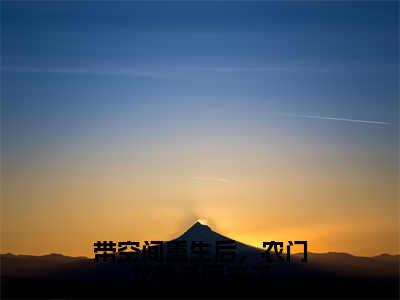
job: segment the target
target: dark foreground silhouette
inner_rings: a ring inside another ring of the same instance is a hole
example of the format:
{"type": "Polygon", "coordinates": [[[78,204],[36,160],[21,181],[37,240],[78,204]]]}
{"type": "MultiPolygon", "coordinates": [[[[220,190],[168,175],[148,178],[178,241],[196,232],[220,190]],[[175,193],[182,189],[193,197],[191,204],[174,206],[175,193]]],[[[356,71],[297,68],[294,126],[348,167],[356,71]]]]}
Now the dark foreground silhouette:
{"type": "MultiPolygon", "coordinates": [[[[356,298],[399,299],[399,255],[383,255],[372,257],[358,257],[343,253],[308,254],[308,263],[301,262],[302,255],[293,255],[291,263],[275,261],[268,264],[262,254],[262,250],[237,242],[236,256],[246,258],[235,263],[227,262],[186,262],[182,263],[162,262],[96,262],[92,259],[81,257],[69,257],[57,254],[42,256],[32,256],[5,254],[1,255],[1,298],[216,298],[356,298]]],[[[229,239],[213,231],[207,226],[197,223],[176,240],[201,241],[214,245],[216,241],[229,239]]]]}

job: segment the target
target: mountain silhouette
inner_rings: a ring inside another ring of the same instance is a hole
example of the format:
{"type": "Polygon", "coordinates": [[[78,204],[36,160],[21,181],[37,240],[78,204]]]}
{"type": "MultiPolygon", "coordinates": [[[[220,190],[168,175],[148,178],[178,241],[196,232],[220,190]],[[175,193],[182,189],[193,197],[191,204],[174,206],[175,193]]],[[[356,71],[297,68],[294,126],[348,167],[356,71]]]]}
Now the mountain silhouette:
{"type": "MultiPolygon", "coordinates": [[[[202,224],[197,220],[193,225],[180,236],[175,240],[186,240],[189,245],[193,242],[199,241],[210,244],[212,249],[213,249],[217,241],[234,241],[233,239],[225,236],[219,233],[212,230],[208,225],[202,224]]],[[[256,248],[237,241],[235,241],[236,248],[238,252],[245,251],[261,251],[256,248]]]]}
{"type": "MultiPolygon", "coordinates": [[[[331,252],[327,253],[308,253],[308,263],[301,263],[302,254],[294,254],[291,263],[276,261],[268,264],[262,254],[265,249],[258,249],[235,240],[237,257],[244,259],[232,264],[212,261],[203,265],[189,262],[182,264],[175,263],[138,261],[134,263],[110,262],[95,262],[93,258],[81,257],[72,257],[56,254],[40,256],[5,254],[0,255],[1,266],[2,298],[109,298],[127,298],[182,297],[186,298],[245,297],[257,298],[269,296],[276,298],[399,298],[399,264],[400,256],[384,254],[372,257],[359,257],[344,253],[331,252]],[[187,276],[181,277],[169,274],[166,276],[168,284],[160,284],[156,277],[150,277],[145,283],[132,278],[132,272],[134,268],[168,269],[197,268],[201,269],[221,267],[227,270],[238,267],[250,270],[264,266],[268,271],[265,282],[260,283],[254,274],[248,277],[246,282],[233,282],[224,279],[223,283],[210,285],[203,280],[195,280],[189,283],[187,276]]],[[[201,242],[209,244],[211,254],[215,255],[215,244],[219,241],[230,241],[230,238],[212,230],[209,226],[197,222],[172,241],[186,241],[189,248],[192,242],[201,242]]]]}
{"type": "Polygon", "coordinates": [[[196,221],[193,225],[180,236],[176,239],[179,240],[186,240],[190,241],[194,240],[208,242],[214,242],[218,240],[228,240],[230,239],[226,237],[216,232],[215,232],[207,225],[202,224],[198,221],[196,221]]]}

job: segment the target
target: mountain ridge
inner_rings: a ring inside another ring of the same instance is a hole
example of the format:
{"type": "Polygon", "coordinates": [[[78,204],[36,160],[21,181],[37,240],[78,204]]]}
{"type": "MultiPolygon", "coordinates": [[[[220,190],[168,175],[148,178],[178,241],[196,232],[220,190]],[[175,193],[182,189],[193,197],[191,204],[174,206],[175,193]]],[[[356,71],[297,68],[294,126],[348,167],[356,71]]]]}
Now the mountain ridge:
{"type": "MultiPolygon", "coordinates": [[[[272,252],[273,262],[267,262],[261,254],[263,250],[236,242],[236,262],[221,263],[213,260],[203,264],[193,263],[190,259],[183,264],[165,261],[151,261],[141,260],[131,263],[121,262],[117,259],[113,262],[96,262],[94,258],[66,256],[56,253],[38,256],[28,255],[0,254],[0,276],[5,293],[4,298],[78,298],[132,298],[132,290],[133,270],[143,269],[166,270],[178,270],[194,268],[201,268],[198,273],[202,274],[208,267],[222,266],[226,272],[238,268],[248,268],[250,274],[244,283],[228,282],[223,286],[204,285],[203,279],[193,281],[187,286],[181,284],[191,278],[166,276],[168,284],[157,287],[157,281],[154,276],[148,284],[144,284],[136,277],[134,295],[141,298],[186,297],[224,297],[230,296],[237,299],[239,294],[245,298],[264,298],[266,293],[272,298],[307,298],[314,297],[358,298],[375,296],[379,298],[398,298],[399,266],[400,255],[383,254],[372,257],[360,257],[341,252],[316,253],[308,252],[308,263],[301,263],[302,254],[292,254],[291,262],[277,260],[272,252]],[[260,281],[257,272],[250,273],[255,268],[263,270],[267,269],[267,287],[260,281]]],[[[229,238],[212,230],[209,226],[196,223],[174,240],[201,241],[211,244],[218,240],[228,240],[229,238]]],[[[210,246],[210,255],[214,256],[215,247],[210,246]]]]}
{"type": "MultiPolygon", "coordinates": [[[[171,240],[183,240],[194,241],[213,242],[223,240],[232,240],[236,242],[236,245],[257,251],[263,251],[263,248],[259,248],[251,245],[246,244],[226,236],[215,231],[209,226],[196,221],[193,225],[176,238],[171,240]]],[[[374,259],[400,258],[400,253],[398,254],[381,253],[376,255],[371,256],[359,255],[349,253],[341,251],[330,251],[326,252],[308,252],[309,255],[317,256],[326,255],[336,256],[357,258],[364,259],[374,259]]],[[[60,253],[52,253],[39,255],[23,254],[19,254],[7,252],[8,253],[0,253],[0,257],[17,257],[26,258],[30,257],[54,259],[64,258],[69,259],[92,259],[94,258],[83,256],[75,256],[67,255],[60,253]]],[[[297,255],[301,253],[295,253],[292,255],[297,255]]]]}

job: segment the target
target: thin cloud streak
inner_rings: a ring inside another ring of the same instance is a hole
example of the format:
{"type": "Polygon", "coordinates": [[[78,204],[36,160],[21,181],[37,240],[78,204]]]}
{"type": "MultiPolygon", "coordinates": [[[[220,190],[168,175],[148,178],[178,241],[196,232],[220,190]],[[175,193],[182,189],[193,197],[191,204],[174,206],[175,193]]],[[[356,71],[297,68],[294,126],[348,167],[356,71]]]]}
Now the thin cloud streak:
{"type": "Polygon", "coordinates": [[[80,68],[53,68],[31,67],[9,67],[5,66],[0,69],[5,72],[22,73],[53,73],[57,74],[78,75],[83,75],[106,76],[123,76],[142,77],[146,77],[157,78],[161,77],[159,73],[146,71],[137,69],[102,69],[80,68]]]}
{"type": "Polygon", "coordinates": [[[213,73],[243,73],[254,72],[258,73],[279,72],[291,73],[292,72],[326,72],[328,69],[305,66],[225,66],[202,66],[180,67],[148,68],[98,68],[76,67],[41,67],[19,66],[1,66],[1,72],[22,73],[50,73],[72,75],[112,76],[148,77],[153,78],[166,78],[182,75],[187,76],[188,73],[208,72],[213,73]]]}
{"type": "Polygon", "coordinates": [[[310,115],[292,114],[282,114],[282,116],[289,117],[301,118],[312,119],[327,120],[340,121],[356,123],[372,124],[379,125],[389,125],[392,123],[388,122],[381,121],[367,120],[353,119],[345,118],[329,117],[314,115],[310,115]]]}
{"type": "Polygon", "coordinates": [[[227,178],[221,177],[196,177],[192,179],[196,181],[205,181],[214,182],[227,183],[231,182],[231,180],[227,178]]]}

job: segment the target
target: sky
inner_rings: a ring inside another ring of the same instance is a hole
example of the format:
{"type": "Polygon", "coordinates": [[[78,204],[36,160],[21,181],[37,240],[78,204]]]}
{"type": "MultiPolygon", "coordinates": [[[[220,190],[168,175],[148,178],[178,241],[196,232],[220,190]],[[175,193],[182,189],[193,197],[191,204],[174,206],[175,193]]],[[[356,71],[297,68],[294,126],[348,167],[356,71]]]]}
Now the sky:
{"type": "Polygon", "coordinates": [[[215,231],[260,248],[263,241],[307,240],[310,252],[338,251],[367,256],[385,253],[399,253],[398,157],[399,145],[398,2],[324,2],[228,2],[175,2],[101,1],[45,2],[1,1],[1,86],[1,160],[2,164],[1,223],[1,252],[39,255],[50,253],[93,256],[93,242],[99,240],[127,241],[166,240],[176,237],[199,218],[206,220],[215,231]]]}

